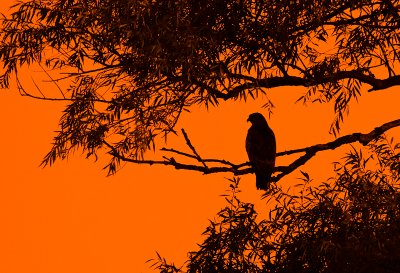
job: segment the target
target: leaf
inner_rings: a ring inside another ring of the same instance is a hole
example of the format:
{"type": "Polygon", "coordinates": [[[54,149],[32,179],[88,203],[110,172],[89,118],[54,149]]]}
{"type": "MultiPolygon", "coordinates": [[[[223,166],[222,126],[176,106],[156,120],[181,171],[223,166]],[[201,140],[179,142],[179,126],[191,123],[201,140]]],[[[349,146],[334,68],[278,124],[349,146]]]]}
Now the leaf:
{"type": "Polygon", "coordinates": [[[301,180],[308,181],[310,180],[309,174],[308,173],[301,170],[300,169],[301,174],[306,178],[304,179],[305,178],[300,178],[301,180]]]}

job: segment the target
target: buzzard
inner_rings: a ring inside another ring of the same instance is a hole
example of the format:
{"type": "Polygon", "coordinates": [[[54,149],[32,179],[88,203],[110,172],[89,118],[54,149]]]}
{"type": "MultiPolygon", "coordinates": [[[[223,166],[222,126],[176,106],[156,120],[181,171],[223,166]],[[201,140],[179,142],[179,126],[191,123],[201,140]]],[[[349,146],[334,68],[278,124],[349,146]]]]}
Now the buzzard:
{"type": "Polygon", "coordinates": [[[257,189],[268,190],[271,180],[271,176],[274,170],[276,154],[276,142],[274,134],[263,115],[259,113],[253,113],[248,117],[247,121],[250,121],[252,125],[249,129],[246,139],[246,150],[251,164],[256,176],[256,185],[257,189]]]}

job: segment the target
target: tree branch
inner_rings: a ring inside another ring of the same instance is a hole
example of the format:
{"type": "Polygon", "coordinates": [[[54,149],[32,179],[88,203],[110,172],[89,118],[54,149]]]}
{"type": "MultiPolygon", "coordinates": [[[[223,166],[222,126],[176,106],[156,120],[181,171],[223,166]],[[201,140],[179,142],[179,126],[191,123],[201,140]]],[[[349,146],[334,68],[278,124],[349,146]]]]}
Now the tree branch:
{"type": "MultiPolygon", "coordinates": [[[[35,82],[33,81],[34,84],[37,89],[42,96],[39,96],[32,94],[25,89],[22,84],[18,77],[18,75],[16,75],[16,82],[18,91],[22,97],[27,97],[39,100],[50,101],[54,101],[71,102],[79,100],[76,98],[68,98],[62,93],[63,98],[53,97],[46,97],[35,82]]],[[[94,102],[98,102],[105,103],[109,104],[111,101],[101,99],[97,98],[92,100],[94,102]]]]}
{"type": "Polygon", "coordinates": [[[183,135],[186,141],[187,146],[191,149],[196,159],[206,168],[208,168],[208,167],[200,156],[197,152],[193,145],[192,145],[190,140],[187,134],[184,129],[181,129],[183,135]]]}
{"type": "Polygon", "coordinates": [[[396,75],[383,79],[376,78],[372,75],[368,75],[359,70],[354,70],[350,71],[339,71],[330,75],[326,75],[325,77],[315,78],[310,78],[295,76],[277,76],[261,79],[254,78],[249,76],[245,79],[247,82],[236,86],[226,93],[202,83],[196,82],[194,83],[219,98],[226,100],[237,97],[242,92],[248,89],[257,88],[270,88],[286,86],[300,86],[309,87],[313,85],[324,84],[330,82],[348,79],[356,79],[363,83],[370,85],[371,87],[368,92],[386,89],[395,86],[400,85],[400,76],[396,75]]]}
{"type": "MultiPolygon", "coordinates": [[[[174,157],[162,157],[166,160],[139,160],[126,157],[123,155],[119,154],[113,146],[107,143],[105,144],[111,149],[110,154],[123,161],[137,164],[160,165],[172,166],[176,169],[180,169],[196,171],[206,174],[228,172],[238,175],[253,173],[253,171],[249,162],[239,164],[235,164],[226,160],[220,159],[205,159],[201,158],[192,145],[185,131],[182,130],[187,146],[192,150],[193,154],[182,152],[175,149],[163,148],[161,150],[166,152],[170,152],[186,158],[193,159],[201,163],[201,165],[191,164],[178,162],[174,157]],[[218,166],[207,166],[205,162],[221,164],[218,166]]],[[[395,127],[400,126],[400,118],[386,123],[374,129],[368,133],[355,133],[338,138],[335,140],[330,142],[292,150],[277,153],[277,156],[284,156],[293,154],[304,153],[287,166],[277,166],[274,172],[279,174],[275,176],[271,180],[276,182],[306,163],[319,152],[327,150],[333,150],[343,145],[358,142],[365,146],[372,141],[377,138],[385,132],[395,127]]]]}

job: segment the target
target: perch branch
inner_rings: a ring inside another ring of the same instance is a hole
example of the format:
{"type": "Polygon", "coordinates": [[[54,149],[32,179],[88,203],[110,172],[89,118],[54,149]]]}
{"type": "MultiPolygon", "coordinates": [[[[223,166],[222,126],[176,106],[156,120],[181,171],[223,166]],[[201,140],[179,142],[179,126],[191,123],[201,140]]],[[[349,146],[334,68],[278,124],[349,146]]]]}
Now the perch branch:
{"type": "MultiPolygon", "coordinates": [[[[253,171],[249,162],[239,164],[235,164],[229,161],[222,159],[205,159],[201,158],[191,143],[189,138],[184,130],[182,130],[187,146],[192,150],[193,154],[179,151],[175,149],[163,148],[160,150],[171,153],[187,158],[194,159],[202,164],[201,165],[191,164],[178,162],[174,157],[168,157],[164,156],[164,160],[143,160],[133,159],[120,154],[116,150],[112,145],[105,143],[111,150],[110,154],[123,161],[139,164],[156,165],[163,165],[172,166],[176,169],[179,169],[197,171],[205,174],[229,172],[235,175],[241,175],[253,173],[253,171]],[[206,163],[217,163],[221,166],[207,166],[206,163]]],[[[277,157],[281,156],[304,153],[287,166],[277,166],[275,169],[275,173],[279,173],[271,179],[276,182],[306,163],[319,152],[329,150],[333,150],[341,146],[352,143],[358,142],[365,146],[366,145],[390,129],[400,126],[400,118],[386,123],[374,129],[368,133],[355,133],[343,136],[335,140],[330,142],[292,150],[277,153],[277,157]]]]}

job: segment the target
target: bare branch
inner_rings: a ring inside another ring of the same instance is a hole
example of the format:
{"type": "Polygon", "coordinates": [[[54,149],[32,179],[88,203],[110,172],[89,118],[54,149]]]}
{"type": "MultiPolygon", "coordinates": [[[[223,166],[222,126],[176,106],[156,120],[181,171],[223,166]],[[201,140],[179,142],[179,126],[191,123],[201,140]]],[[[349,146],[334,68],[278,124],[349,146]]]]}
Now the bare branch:
{"type": "MultiPolygon", "coordinates": [[[[111,154],[120,160],[137,164],[158,165],[167,165],[175,167],[175,169],[180,169],[196,171],[206,174],[228,172],[238,175],[253,173],[253,171],[248,162],[239,164],[235,164],[226,160],[212,159],[202,159],[197,153],[187,136],[186,132],[182,130],[187,144],[191,149],[193,154],[182,152],[175,149],[163,148],[160,150],[167,152],[171,152],[186,158],[195,159],[203,165],[198,165],[178,162],[174,157],[164,157],[166,160],[139,160],[126,157],[120,154],[109,144],[106,145],[111,149],[112,149],[111,154]],[[220,163],[220,166],[212,167],[205,165],[206,162],[220,163]]],[[[305,153],[287,166],[277,166],[275,169],[275,173],[280,173],[271,179],[276,182],[306,163],[319,152],[329,150],[333,150],[341,146],[352,143],[358,142],[365,146],[372,141],[377,138],[385,132],[395,127],[400,126],[400,118],[386,123],[365,134],[361,133],[355,133],[338,138],[335,140],[327,143],[319,144],[303,148],[286,151],[277,153],[277,156],[284,156],[294,154],[305,153]]]]}
{"type": "Polygon", "coordinates": [[[181,129],[183,135],[186,141],[186,143],[192,151],[195,156],[195,157],[198,161],[202,163],[202,164],[205,168],[209,168],[207,166],[195,149],[193,145],[192,145],[190,140],[187,134],[184,129],[181,129]]]}
{"type": "Polygon", "coordinates": [[[66,99],[66,97],[60,86],[58,84],[49,73],[39,62],[39,65],[42,70],[47,76],[48,78],[49,76],[50,81],[55,84],[55,85],[60,92],[63,98],[66,99]]]}
{"type": "MultiPolygon", "coordinates": [[[[39,87],[33,79],[32,77],[32,79],[35,86],[38,90],[38,92],[43,96],[38,96],[31,93],[26,90],[23,86],[17,75],[16,76],[16,81],[18,92],[19,92],[21,96],[25,96],[31,98],[39,100],[50,101],[66,101],[71,102],[76,101],[79,99],[77,98],[66,98],[63,93],[63,98],[55,97],[46,97],[40,89],[39,87]]],[[[111,101],[100,99],[95,99],[92,101],[97,102],[105,103],[109,104],[110,102],[111,101]]]]}

